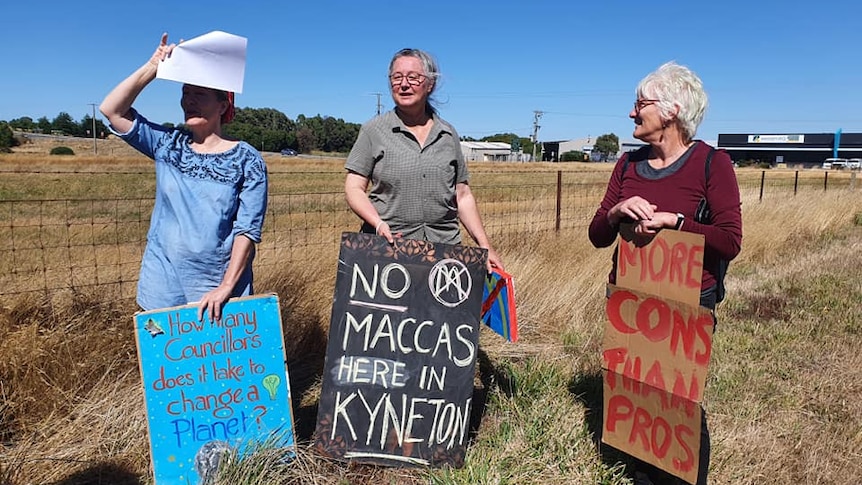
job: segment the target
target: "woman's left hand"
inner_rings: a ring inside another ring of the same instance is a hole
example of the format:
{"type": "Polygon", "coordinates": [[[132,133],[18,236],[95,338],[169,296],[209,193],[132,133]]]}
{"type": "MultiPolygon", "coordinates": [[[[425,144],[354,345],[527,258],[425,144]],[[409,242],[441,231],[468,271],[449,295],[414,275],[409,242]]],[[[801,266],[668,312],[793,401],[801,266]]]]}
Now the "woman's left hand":
{"type": "Polygon", "coordinates": [[[487,248],[488,253],[488,257],[487,261],[486,266],[488,273],[491,273],[494,268],[504,270],[501,258],[499,256],[493,248],[487,248]]]}
{"type": "Polygon", "coordinates": [[[211,321],[220,321],[222,308],[230,297],[232,289],[219,286],[204,295],[199,302],[198,311],[198,318],[201,322],[205,313],[208,315],[211,321]]]}
{"type": "Polygon", "coordinates": [[[634,227],[634,231],[636,235],[653,235],[663,228],[673,228],[676,226],[677,216],[675,213],[665,212],[656,212],[651,219],[645,219],[637,222],[634,227]]]}

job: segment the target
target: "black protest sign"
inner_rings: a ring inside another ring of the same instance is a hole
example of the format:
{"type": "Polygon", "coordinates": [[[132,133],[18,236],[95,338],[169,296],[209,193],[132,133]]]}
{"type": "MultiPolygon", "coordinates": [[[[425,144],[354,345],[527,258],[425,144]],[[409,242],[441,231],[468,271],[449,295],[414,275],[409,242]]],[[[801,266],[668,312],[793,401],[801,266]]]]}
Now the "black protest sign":
{"type": "Polygon", "coordinates": [[[342,239],[316,433],[316,446],[322,452],[337,459],[396,466],[417,465],[463,465],[469,430],[474,371],[478,347],[481,304],[487,253],[484,249],[401,239],[390,245],[384,238],[366,234],[344,233],[342,239]]]}

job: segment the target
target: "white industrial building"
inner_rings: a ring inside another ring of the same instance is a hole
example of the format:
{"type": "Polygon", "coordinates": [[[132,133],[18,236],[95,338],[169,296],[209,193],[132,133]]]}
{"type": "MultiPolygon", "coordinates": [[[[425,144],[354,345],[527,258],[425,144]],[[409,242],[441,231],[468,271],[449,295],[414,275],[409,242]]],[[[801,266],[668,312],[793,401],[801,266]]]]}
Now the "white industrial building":
{"type": "Polygon", "coordinates": [[[468,161],[516,161],[518,154],[513,154],[510,143],[500,142],[460,141],[463,157],[468,161]]]}

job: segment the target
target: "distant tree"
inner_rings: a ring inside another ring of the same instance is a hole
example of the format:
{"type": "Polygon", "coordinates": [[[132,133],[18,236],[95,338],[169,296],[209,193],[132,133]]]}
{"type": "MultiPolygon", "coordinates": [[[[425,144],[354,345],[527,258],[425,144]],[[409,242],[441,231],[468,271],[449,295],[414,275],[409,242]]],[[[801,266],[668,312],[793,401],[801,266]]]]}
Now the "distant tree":
{"type": "MultiPolygon", "coordinates": [[[[85,136],[89,138],[93,138],[93,119],[89,114],[85,114],[80,123],[77,132],[80,134],[77,136],[85,136]]],[[[108,132],[107,128],[103,122],[99,119],[96,119],[95,124],[95,136],[99,138],[104,138],[108,132]]]]}
{"type": "Polygon", "coordinates": [[[224,133],[231,137],[245,141],[261,151],[278,151],[291,145],[295,145],[295,137],[293,133],[296,125],[285,115],[279,111],[271,108],[237,108],[234,120],[223,128],[224,133]]]}
{"type": "Polygon", "coordinates": [[[323,117],[322,122],[323,133],[322,136],[322,149],[327,152],[338,153],[344,153],[349,152],[358,135],[361,125],[354,123],[348,123],[341,119],[337,119],[333,117],[323,117]]]}
{"type": "Polygon", "coordinates": [[[310,127],[303,126],[297,130],[296,138],[300,153],[308,153],[317,148],[317,142],[313,131],[310,127]]]}
{"type": "Polygon", "coordinates": [[[43,116],[37,120],[37,126],[39,131],[44,134],[50,134],[52,127],[51,121],[47,117],[43,116]]]}
{"type": "Polygon", "coordinates": [[[324,132],[322,117],[318,114],[313,117],[307,117],[301,114],[297,116],[297,140],[302,152],[307,153],[313,150],[319,149],[323,146],[324,132]],[[307,149],[303,148],[304,145],[312,147],[307,149]]]}
{"type": "Polygon", "coordinates": [[[615,155],[619,150],[619,138],[614,134],[606,134],[598,136],[593,146],[593,152],[597,152],[600,156],[601,161],[608,161],[612,155],[615,155]]]}
{"type": "Polygon", "coordinates": [[[80,127],[68,113],[64,112],[60,112],[51,123],[51,130],[64,133],[63,134],[75,136],[79,135],[80,127]]]}
{"type": "Polygon", "coordinates": [[[515,153],[519,150],[524,153],[528,153],[532,154],[533,146],[533,142],[529,138],[521,137],[513,133],[503,133],[484,137],[479,141],[492,142],[500,142],[509,143],[515,153]]]}
{"type": "Polygon", "coordinates": [[[11,151],[11,147],[15,145],[15,141],[12,130],[8,123],[4,122],[0,122],[0,153],[7,153],[11,151]]]}
{"type": "Polygon", "coordinates": [[[23,117],[15,119],[9,121],[9,126],[14,130],[29,132],[34,130],[38,127],[31,117],[23,117]]]}

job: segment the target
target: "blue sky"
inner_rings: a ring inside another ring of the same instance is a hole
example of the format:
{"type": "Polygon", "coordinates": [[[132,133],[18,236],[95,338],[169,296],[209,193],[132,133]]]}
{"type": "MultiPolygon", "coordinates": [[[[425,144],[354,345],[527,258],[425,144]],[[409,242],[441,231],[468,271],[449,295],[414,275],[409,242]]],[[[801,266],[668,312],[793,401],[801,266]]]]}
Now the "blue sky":
{"type": "MultiPolygon", "coordinates": [[[[376,114],[379,92],[385,110],[393,107],[385,74],[392,54],[402,47],[422,48],[437,57],[443,75],[437,91],[440,113],[463,135],[477,138],[505,131],[530,136],[534,111],[541,111],[539,140],[564,140],[611,133],[630,140],[633,124],[628,118],[638,80],[669,59],[688,66],[702,77],[711,103],[697,137],[713,141],[719,133],[762,133],[862,132],[862,35],[858,24],[862,8],[854,1],[786,2],[753,0],[634,2],[616,0],[584,2],[574,0],[490,1],[315,1],[103,2],[38,1],[5,3],[0,40],[5,48],[0,84],[0,121],[26,116],[52,118],[64,111],[78,121],[120,81],[150,57],[164,31],[173,42],[220,30],[249,38],[244,92],[236,97],[239,107],[274,108],[295,119],[298,114],[331,116],[362,124],[376,114]]],[[[156,79],[134,105],[153,122],[181,122],[180,84],[156,79]]]]}

